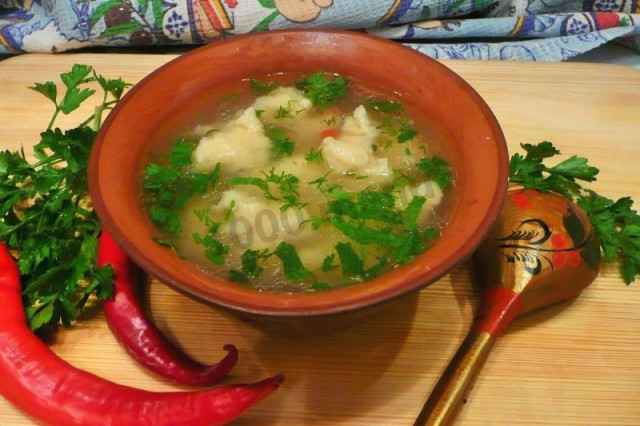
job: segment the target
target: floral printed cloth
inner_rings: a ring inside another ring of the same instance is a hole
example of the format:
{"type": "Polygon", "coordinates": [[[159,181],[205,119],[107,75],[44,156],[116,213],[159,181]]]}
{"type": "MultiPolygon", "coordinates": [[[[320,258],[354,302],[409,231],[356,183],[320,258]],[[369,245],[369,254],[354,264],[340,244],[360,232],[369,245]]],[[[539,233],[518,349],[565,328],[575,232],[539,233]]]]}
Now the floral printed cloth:
{"type": "Polygon", "coordinates": [[[640,7],[637,0],[79,0],[0,0],[0,53],[43,52],[58,52],[92,46],[138,46],[143,45],[202,44],[244,33],[277,29],[301,27],[359,29],[382,37],[399,40],[433,58],[561,61],[613,40],[637,49],[640,45],[640,7]]]}

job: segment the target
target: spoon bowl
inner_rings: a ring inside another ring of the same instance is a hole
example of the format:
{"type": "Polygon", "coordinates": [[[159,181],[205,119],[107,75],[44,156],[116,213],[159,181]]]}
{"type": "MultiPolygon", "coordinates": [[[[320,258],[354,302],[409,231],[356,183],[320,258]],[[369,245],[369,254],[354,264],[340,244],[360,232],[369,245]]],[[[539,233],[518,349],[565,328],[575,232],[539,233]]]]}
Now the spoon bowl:
{"type": "Polygon", "coordinates": [[[439,425],[450,424],[487,357],[494,342],[504,331],[513,319],[523,314],[575,296],[592,283],[598,274],[600,262],[600,246],[588,217],[582,209],[563,196],[531,190],[510,190],[501,215],[483,243],[475,253],[473,259],[481,295],[479,307],[471,329],[429,397],[414,425],[439,425]]]}

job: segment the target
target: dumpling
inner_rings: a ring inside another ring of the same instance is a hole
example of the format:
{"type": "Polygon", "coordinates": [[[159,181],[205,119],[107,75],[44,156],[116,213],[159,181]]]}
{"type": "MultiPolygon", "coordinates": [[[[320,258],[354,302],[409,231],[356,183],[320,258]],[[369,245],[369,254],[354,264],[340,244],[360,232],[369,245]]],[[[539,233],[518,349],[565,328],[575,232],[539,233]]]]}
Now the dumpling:
{"type": "Polygon", "coordinates": [[[282,211],[279,202],[259,196],[253,195],[247,191],[235,188],[224,192],[217,206],[226,209],[232,208],[232,217],[224,223],[219,232],[227,234],[231,239],[234,246],[243,249],[260,249],[267,248],[274,249],[282,240],[293,243],[312,237],[313,231],[310,225],[302,223],[310,217],[306,209],[292,207],[282,211]]]}
{"type": "Polygon", "coordinates": [[[254,107],[248,107],[237,118],[229,122],[218,131],[201,138],[193,153],[193,166],[198,170],[208,171],[213,169],[217,163],[221,163],[223,172],[236,172],[251,168],[264,166],[269,163],[271,141],[265,134],[262,123],[258,118],[254,107]]]}
{"type": "Polygon", "coordinates": [[[261,111],[261,119],[269,123],[286,123],[287,119],[304,117],[313,103],[304,96],[303,92],[293,87],[281,87],[274,90],[269,94],[264,96],[258,97],[253,104],[254,110],[261,111]],[[288,117],[275,118],[283,112],[286,113],[288,117]]]}
{"type": "Polygon", "coordinates": [[[364,106],[360,105],[354,111],[353,115],[346,118],[338,136],[334,137],[330,136],[323,139],[321,146],[324,158],[333,170],[344,173],[353,172],[368,176],[370,181],[383,182],[392,179],[392,173],[388,163],[388,159],[374,156],[372,145],[380,132],[369,118],[364,106]]]}

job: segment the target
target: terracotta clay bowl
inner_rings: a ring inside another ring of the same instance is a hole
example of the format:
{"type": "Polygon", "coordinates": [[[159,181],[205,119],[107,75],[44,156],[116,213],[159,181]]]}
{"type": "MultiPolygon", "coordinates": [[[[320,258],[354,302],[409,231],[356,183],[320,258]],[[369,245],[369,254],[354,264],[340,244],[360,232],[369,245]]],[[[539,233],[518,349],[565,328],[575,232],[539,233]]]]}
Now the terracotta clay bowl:
{"type": "Polygon", "coordinates": [[[358,317],[402,296],[422,289],[440,278],[470,255],[481,242],[497,217],[506,193],[508,176],[508,154],[503,134],[494,116],[484,101],[464,80],[440,63],[397,43],[355,32],[309,30],[269,32],[237,37],[205,46],[183,55],[156,70],[132,88],[104,123],[91,156],[89,176],[91,195],[97,212],[105,227],[133,260],[151,275],[180,291],[199,299],[247,316],[289,322],[293,319],[309,320],[330,316],[338,322],[347,317],[358,317]],[[444,149],[455,170],[455,195],[449,223],[433,246],[413,261],[365,283],[337,290],[312,294],[284,294],[257,292],[237,284],[212,276],[153,241],[154,227],[143,209],[140,192],[142,172],[148,150],[153,141],[171,132],[210,99],[220,95],[231,82],[277,72],[299,72],[309,74],[319,70],[337,73],[357,79],[383,93],[397,93],[411,105],[426,114],[444,130],[450,142],[444,149]]]}

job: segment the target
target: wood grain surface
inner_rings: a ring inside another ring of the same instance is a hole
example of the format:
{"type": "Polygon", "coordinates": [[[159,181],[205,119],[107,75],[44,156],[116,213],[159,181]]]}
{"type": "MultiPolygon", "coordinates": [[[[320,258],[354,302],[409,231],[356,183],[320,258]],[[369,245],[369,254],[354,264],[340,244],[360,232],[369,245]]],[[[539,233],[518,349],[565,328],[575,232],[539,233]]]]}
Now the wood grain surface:
{"type": "MultiPolygon", "coordinates": [[[[231,341],[240,349],[240,360],[228,381],[250,381],[282,371],[287,375],[282,389],[233,424],[245,425],[411,425],[424,400],[469,327],[477,303],[470,267],[466,263],[432,286],[403,300],[355,327],[326,335],[293,338],[266,334],[247,323],[182,296],[153,280],[144,294],[144,302],[154,321],[193,357],[205,362],[216,362],[223,354],[222,345],[231,341]]],[[[499,340],[459,416],[458,425],[513,425],[536,424],[571,425],[636,425],[640,420],[640,281],[627,287],[617,274],[617,265],[608,265],[581,297],[517,319],[507,333],[499,340]]],[[[634,69],[594,64],[564,63],[533,63],[445,62],[450,67],[470,82],[489,104],[504,129],[512,153],[524,142],[552,141],[567,155],[587,156],[601,171],[599,181],[590,187],[611,198],[628,195],[640,201],[640,72],[634,69]]],[[[74,63],[90,64],[107,77],[121,76],[132,84],[173,57],[169,55],[75,54],[52,56],[32,54],[0,61],[0,148],[29,150],[47,124],[53,107],[44,97],[26,88],[34,83],[54,79],[74,63]]],[[[154,390],[168,390],[176,387],[139,368],[113,339],[97,306],[71,329],[61,330],[50,339],[53,350],[72,364],[119,383],[154,390]]],[[[0,397],[0,425],[29,425],[35,423],[0,397]]],[[[91,109],[85,109],[75,116],[63,118],[59,125],[76,125],[91,109]]]]}

